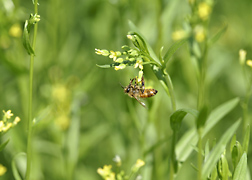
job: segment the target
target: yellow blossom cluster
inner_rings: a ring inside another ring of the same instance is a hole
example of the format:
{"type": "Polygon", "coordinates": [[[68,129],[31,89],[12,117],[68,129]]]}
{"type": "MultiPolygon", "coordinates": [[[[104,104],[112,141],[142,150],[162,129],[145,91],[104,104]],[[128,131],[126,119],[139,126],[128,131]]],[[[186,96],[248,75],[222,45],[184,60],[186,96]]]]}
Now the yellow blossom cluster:
{"type": "MultiPolygon", "coordinates": [[[[105,180],[116,180],[116,179],[120,180],[124,180],[129,179],[129,176],[125,175],[123,170],[118,173],[117,174],[112,171],[112,165],[104,165],[103,168],[99,168],[97,169],[97,173],[105,180]]],[[[145,162],[143,160],[139,159],[138,159],[136,163],[132,166],[130,175],[136,174],[141,167],[145,165],[145,162]]],[[[115,161],[118,168],[121,166],[121,159],[117,154],[113,160],[115,161]]]]}
{"type": "Polygon", "coordinates": [[[110,165],[104,165],[103,168],[98,168],[97,173],[102,176],[103,179],[108,180],[115,180],[115,173],[111,171],[112,166],[110,165]]]}
{"type": "Polygon", "coordinates": [[[10,120],[13,115],[13,113],[11,113],[11,110],[8,110],[6,113],[3,109],[4,116],[3,114],[3,118],[4,119],[0,120],[0,132],[5,132],[9,130],[10,128],[15,126],[20,120],[20,119],[17,115],[17,118],[16,116],[13,122],[10,122],[10,120]]]}
{"type": "Polygon", "coordinates": [[[248,59],[249,60],[246,60],[246,56],[247,52],[245,50],[241,49],[240,51],[239,49],[239,60],[241,65],[244,65],[246,61],[246,63],[247,65],[252,68],[252,60],[248,59]]]}
{"type": "Polygon", "coordinates": [[[0,176],[4,175],[6,173],[7,169],[6,167],[1,164],[0,165],[0,176]]]}
{"type": "MultiPolygon", "coordinates": [[[[123,46],[122,49],[126,48],[127,50],[122,52],[118,51],[109,51],[105,49],[95,49],[95,53],[99,55],[107,56],[115,62],[114,65],[114,69],[117,70],[121,70],[127,67],[129,64],[134,66],[134,68],[139,68],[141,72],[143,69],[143,60],[138,51],[134,49],[127,46],[123,46]]],[[[131,37],[129,34],[127,37],[131,37]]]]}

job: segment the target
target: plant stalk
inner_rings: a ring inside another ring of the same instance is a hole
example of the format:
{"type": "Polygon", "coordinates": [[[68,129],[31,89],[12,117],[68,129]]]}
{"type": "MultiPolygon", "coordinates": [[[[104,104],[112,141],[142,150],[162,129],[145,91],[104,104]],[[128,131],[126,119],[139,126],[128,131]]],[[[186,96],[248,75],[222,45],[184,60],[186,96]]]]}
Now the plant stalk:
{"type": "MultiPolygon", "coordinates": [[[[26,172],[25,179],[28,180],[30,179],[31,166],[32,154],[32,125],[33,127],[32,120],[32,105],[33,87],[33,73],[34,67],[33,69],[34,61],[34,54],[31,54],[30,57],[30,63],[29,82],[29,93],[28,118],[28,128],[27,147],[27,157],[26,172]]],[[[32,45],[33,50],[35,51],[36,37],[37,35],[38,23],[35,23],[34,28],[33,38],[32,45]]],[[[34,14],[38,14],[38,9],[37,4],[38,6],[38,0],[34,0],[34,14]]]]}
{"type": "Polygon", "coordinates": [[[198,134],[199,138],[198,143],[198,175],[197,180],[201,180],[202,170],[202,161],[203,163],[202,154],[202,136],[201,129],[202,128],[198,129],[198,134]]]}
{"type": "Polygon", "coordinates": [[[176,103],[174,91],[171,79],[169,75],[169,74],[166,73],[165,78],[167,85],[170,95],[172,107],[172,111],[175,112],[176,110],[176,103]]]}

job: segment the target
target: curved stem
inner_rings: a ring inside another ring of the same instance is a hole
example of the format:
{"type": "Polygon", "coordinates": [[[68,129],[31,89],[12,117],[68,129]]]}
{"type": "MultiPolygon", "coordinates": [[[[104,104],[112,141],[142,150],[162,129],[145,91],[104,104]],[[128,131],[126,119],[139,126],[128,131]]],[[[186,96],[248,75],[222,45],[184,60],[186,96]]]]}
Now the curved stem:
{"type": "MultiPolygon", "coordinates": [[[[27,147],[27,159],[26,172],[25,179],[28,180],[30,179],[31,166],[32,152],[32,98],[33,90],[32,92],[33,82],[33,69],[34,59],[34,55],[33,53],[30,57],[30,64],[29,83],[29,97],[28,116],[28,128],[27,147]]],[[[34,51],[35,49],[36,40],[38,24],[37,22],[34,26],[34,31],[33,36],[32,47],[34,51]]],[[[34,13],[36,14],[38,13],[38,9],[37,4],[38,4],[38,0],[34,0],[34,13]]]]}
{"type": "Polygon", "coordinates": [[[174,91],[171,79],[168,73],[167,72],[165,78],[167,85],[170,95],[171,99],[172,109],[173,112],[176,111],[176,103],[174,91]]]}

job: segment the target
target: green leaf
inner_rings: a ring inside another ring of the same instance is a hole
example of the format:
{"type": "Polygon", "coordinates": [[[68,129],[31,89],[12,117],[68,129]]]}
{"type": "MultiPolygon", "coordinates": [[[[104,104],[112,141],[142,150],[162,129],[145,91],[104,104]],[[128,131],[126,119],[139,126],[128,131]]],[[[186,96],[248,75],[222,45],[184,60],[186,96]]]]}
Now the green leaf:
{"type": "MultiPolygon", "coordinates": [[[[208,117],[202,134],[202,138],[210,131],[212,127],[216,124],[238,104],[239,100],[239,98],[236,98],[224,103],[213,110],[208,117]]],[[[176,152],[178,160],[182,162],[186,160],[192,151],[193,150],[191,145],[196,146],[196,144],[198,140],[196,129],[190,129],[185,133],[179,141],[176,146],[176,152]]]]}
{"type": "Polygon", "coordinates": [[[248,125],[246,129],[246,130],[243,141],[242,146],[243,146],[243,150],[247,153],[248,153],[249,142],[250,138],[250,125],[248,125]]]}
{"type": "Polygon", "coordinates": [[[246,179],[247,171],[247,156],[246,152],[244,152],[236,168],[234,173],[233,180],[244,180],[246,179]]]}
{"type": "Polygon", "coordinates": [[[207,110],[208,112],[207,107],[203,107],[200,111],[196,121],[197,125],[197,129],[199,129],[203,127],[204,126],[207,119],[207,114],[208,116],[207,112],[207,110]]]}
{"type": "Polygon", "coordinates": [[[220,158],[217,164],[217,171],[220,178],[220,179],[224,180],[228,180],[229,170],[228,163],[226,158],[224,154],[225,153],[223,153],[220,158]]]}
{"type": "Polygon", "coordinates": [[[237,140],[236,142],[232,149],[231,153],[233,166],[234,168],[235,169],[243,153],[244,153],[243,149],[241,145],[237,140]]]}
{"type": "Polygon", "coordinates": [[[111,64],[99,65],[97,64],[95,65],[101,68],[110,68],[116,66],[114,65],[115,63],[111,64]]]}
{"type": "Polygon", "coordinates": [[[221,36],[226,32],[228,25],[227,24],[225,25],[211,38],[210,37],[209,44],[210,45],[211,45],[218,41],[221,36]]]}
{"type": "Polygon", "coordinates": [[[16,166],[16,161],[22,161],[22,159],[17,159],[21,157],[19,156],[26,156],[26,153],[22,152],[17,154],[13,157],[11,164],[13,175],[15,179],[16,180],[22,180],[21,176],[20,175],[16,166]]]}
{"type": "Polygon", "coordinates": [[[30,55],[35,55],[34,52],[34,51],[30,43],[29,32],[29,24],[27,19],[25,22],[23,33],[23,42],[24,48],[28,51],[26,52],[30,55]]]}
{"type": "Polygon", "coordinates": [[[97,64],[95,65],[101,68],[110,68],[121,65],[121,64],[125,64],[127,66],[132,66],[136,63],[135,59],[134,61],[125,60],[121,63],[117,62],[109,64],[99,65],[97,64]]]}
{"type": "Polygon", "coordinates": [[[231,138],[239,126],[241,120],[239,120],[231,126],[223,135],[220,140],[213,149],[210,153],[207,159],[207,160],[203,166],[202,171],[202,179],[208,178],[207,177],[211,172],[215,166],[217,162],[220,157],[221,154],[223,153],[228,142],[231,138]]]}
{"type": "Polygon", "coordinates": [[[208,156],[210,148],[209,147],[209,139],[208,139],[205,146],[204,155],[205,158],[208,156]]]}
{"type": "Polygon", "coordinates": [[[171,115],[170,119],[170,123],[171,127],[173,130],[174,131],[178,131],[180,129],[181,123],[186,114],[189,113],[196,117],[198,113],[196,110],[192,109],[180,109],[176,111],[171,115]]]}
{"type": "Polygon", "coordinates": [[[73,173],[75,168],[78,161],[79,150],[79,146],[80,128],[80,117],[81,111],[80,109],[83,97],[82,96],[84,95],[80,94],[79,96],[75,97],[75,98],[72,104],[73,108],[72,109],[72,117],[70,126],[68,131],[66,145],[67,153],[67,157],[64,158],[67,160],[66,166],[67,164],[67,168],[66,168],[68,176],[70,178],[73,173]]]}
{"type": "Polygon", "coordinates": [[[162,46],[159,51],[159,61],[163,63],[164,61],[162,57],[163,48],[165,47],[162,46]]]}
{"type": "Polygon", "coordinates": [[[154,51],[146,39],[145,37],[144,39],[144,37],[139,30],[132,21],[129,20],[128,22],[130,29],[138,34],[144,41],[147,47],[148,51],[150,55],[153,59],[155,61],[159,64],[161,63],[159,62],[157,57],[155,53],[154,52],[154,51]]]}
{"type": "Polygon", "coordinates": [[[234,134],[234,136],[232,138],[230,145],[230,152],[232,152],[232,150],[236,143],[236,134],[234,134]]]}
{"type": "Polygon", "coordinates": [[[10,139],[8,139],[8,140],[1,144],[0,147],[0,151],[1,151],[5,148],[8,143],[9,143],[10,139]]]}
{"type": "Polygon", "coordinates": [[[138,33],[130,31],[129,33],[128,31],[128,35],[129,35],[133,36],[131,40],[132,40],[132,41],[135,46],[136,47],[141,51],[143,51],[148,54],[149,54],[149,52],[145,41],[138,33]]]}
{"type": "Polygon", "coordinates": [[[203,136],[207,134],[212,127],[216,124],[227,114],[238,104],[239,100],[239,98],[235,98],[233,99],[228,101],[219,106],[211,112],[206,122],[206,124],[203,132],[203,136]]]}
{"type": "Polygon", "coordinates": [[[178,41],[173,44],[172,45],[168,50],[164,56],[164,59],[163,57],[164,61],[164,64],[166,64],[173,54],[187,41],[187,39],[183,39],[179,41],[178,41]]]}

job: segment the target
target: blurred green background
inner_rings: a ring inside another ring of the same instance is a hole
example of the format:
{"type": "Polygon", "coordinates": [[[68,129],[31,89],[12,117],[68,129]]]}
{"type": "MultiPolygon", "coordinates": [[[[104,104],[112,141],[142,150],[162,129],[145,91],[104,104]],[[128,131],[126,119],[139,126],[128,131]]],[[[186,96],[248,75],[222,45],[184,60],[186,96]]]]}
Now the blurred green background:
{"type": "MultiPolygon", "coordinates": [[[[132,67],[118,71],[98,68],[95,64],[108,64],[112,60],[95,54],[95,48],[114,50],[120,50],[122,45],[131,45],[126,36],[129,30],[128,19],[135,24],[157,53],[162,45],[166,51],[172,43],[172,33],[182,27],[186,17],[191,12],[187,0],[74,0],[70,1],[62,0],[45,0],[39,2],[39,13],[41,20],[38,25],[38,33],[35,53],[34,74],[34,88],[33,115],[35,119],[35,124],[33,134],[33,158],[32,175],[33,179],[48,179],[52,180],[65,179],[79,179],[96,180],[101,179],[96,171],[105,164],[113,164],[112,158],[117,154],[122,158],[122,167],[128,172],[137,159],[142,157],[142,153],[145,149],[159,140],[171,134],[169,119],[171,112],[170,100],[149,67],[144,67],[146,83],[159,91],[157,95],[147,101],[149,109],[145,109],[136,101],[125,95],[119,83],[125,85],[129,84],[129,79],[138,75],[138,71],[132,67]]],[[[33,11],[32,0],[0,0],[0,111],[11,109],[14,115],[21,117],[21,122],[2,137],[1,142],[10,138],[10,142],[0,154],[0,161],[8,170],[2,179],[13,179],[11,163],[17,153],[26,152],[29,72],[29,57],[22,44],[22,31],[24,22],[33,11]]],[[[226,23],[228,27],[227,31],[209,51],[208,58],[207,87],[207,101],[210,106],[210,110],[230,99],[237,97],[243,98],[245,94],[245,85],[239,63],[239,50],[244,48],[247,52],[247,57],[252,60],[252,0],[228,1],[216,1],[213,10],[209,27],[209,34],[213,35],[226,23]]],[[[187,45],[183,45],[168,64],[168,71],[173,81],[178,108],[196,108],[197,102],[197,80],[189,54],[187,45]]],[[[148,161],[142,173],[145,179],[167,179],[168,173],[168,144],[164,143],[151,153],[152,161],[148,161]]],[[[219,138],[223,132],[224,127],[228,127],[243,115],[239,106],[227,116],[210,132],[205,140],[219,138]]],[[[187,179],[194,179],[196,172],[189,164],[197,159],[195,151],[184,165],[177,179],[184,179],[186,174],[187,179]]],[[[19,171],[23,175],[25,171],[25,156],[18,156],[15,160],[19,171]]],[[[181,131],[181,135],[194,124],[188,115],[185,120],[181,131]]],[[[251,119],[252,102],[250,98],[249,114],[251,119]]],[[[241,136],[241,132],[237,132],[238,141],[241,136]]],[[[251,148],[249,148],[248,160],[251,156],[251,148]]],[[[250,160],[249,164],[251,172],[252,164],[250,160]]]]}

